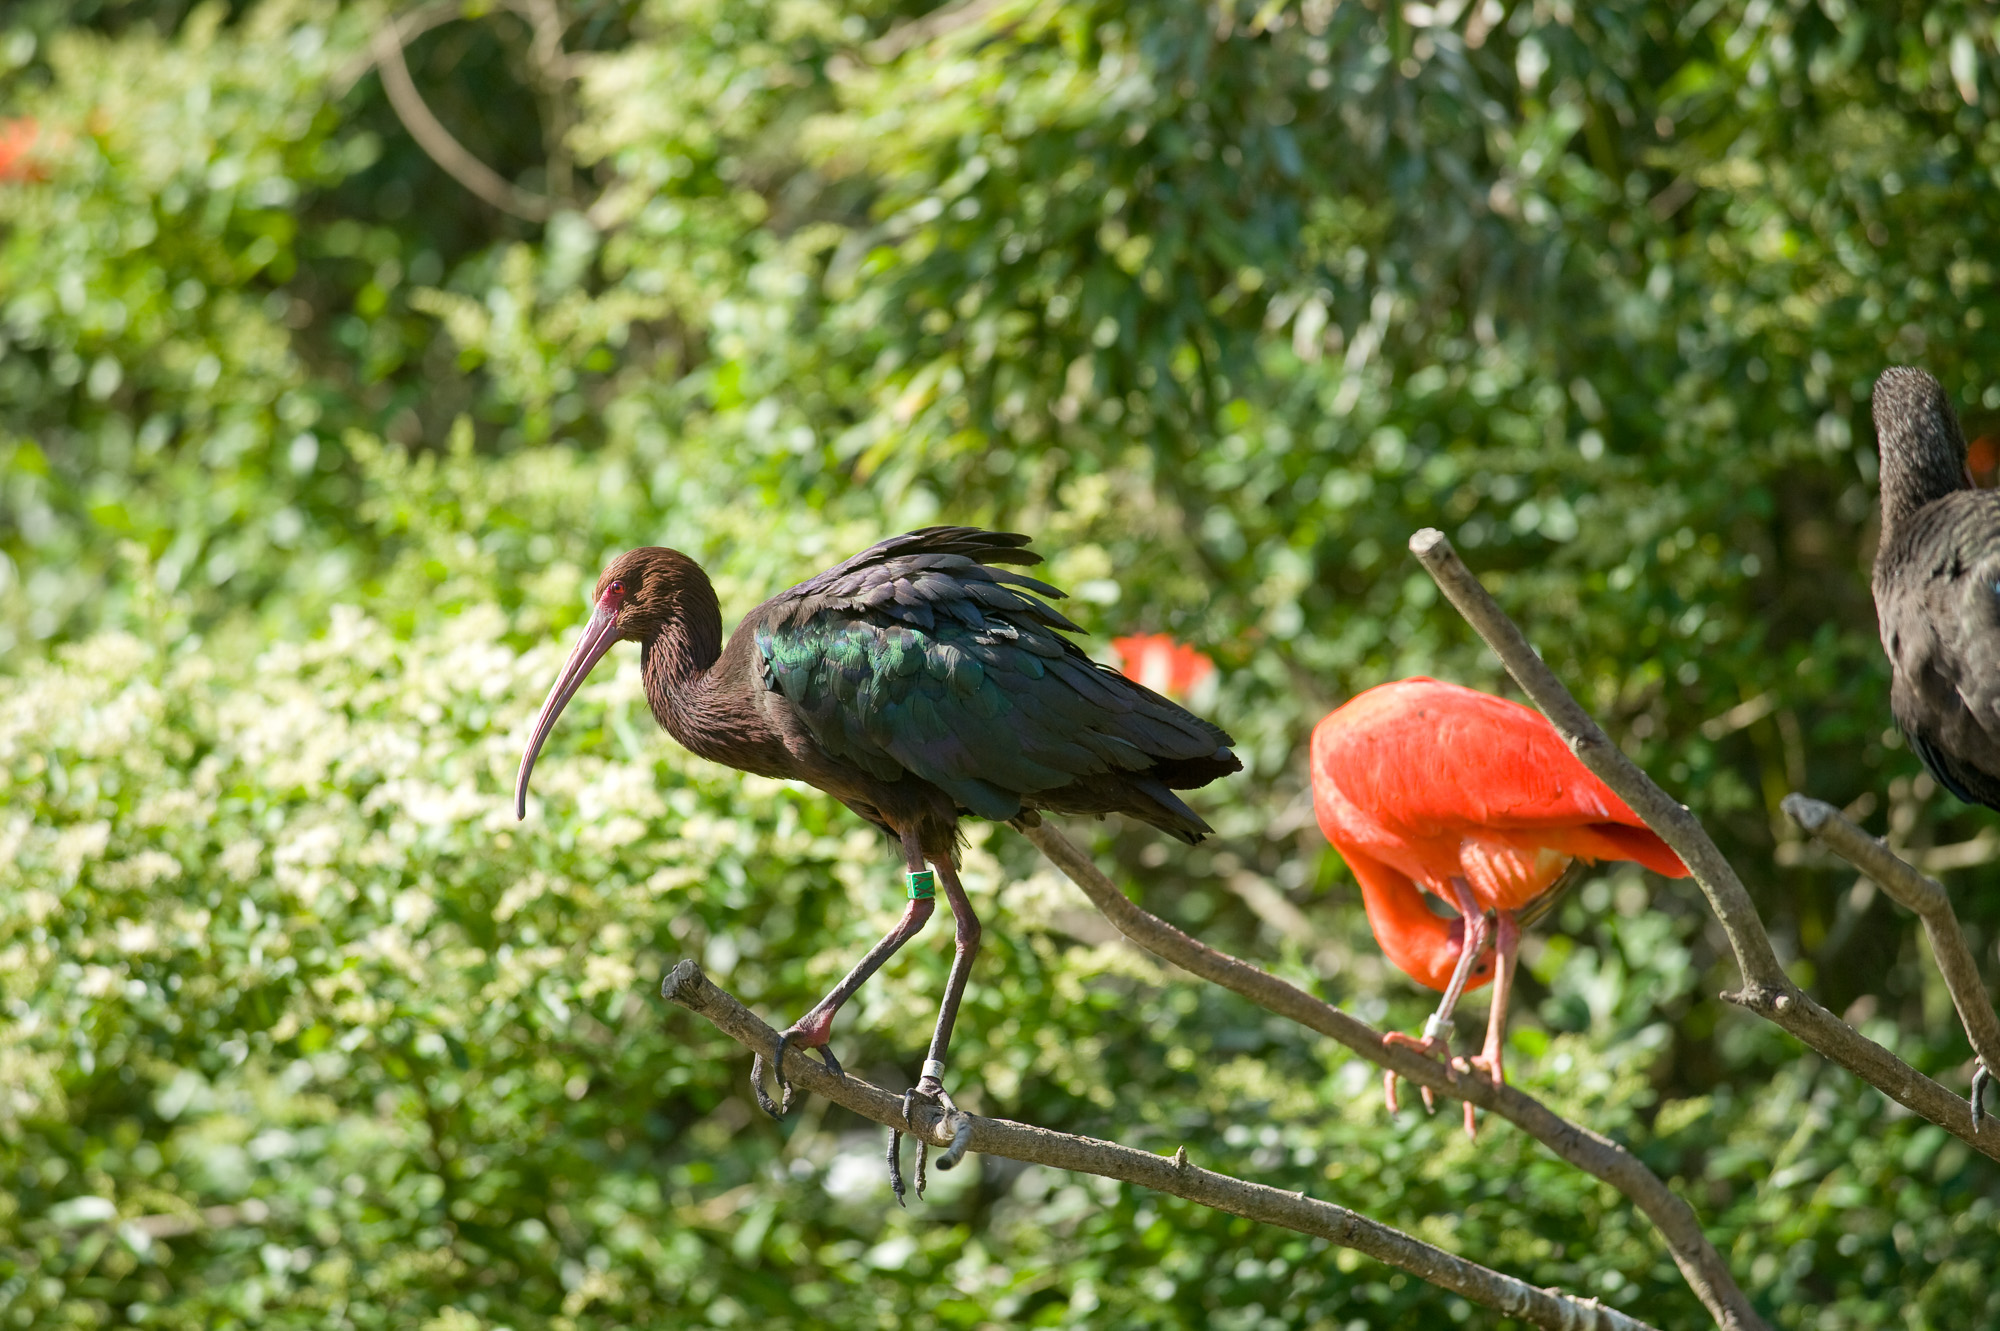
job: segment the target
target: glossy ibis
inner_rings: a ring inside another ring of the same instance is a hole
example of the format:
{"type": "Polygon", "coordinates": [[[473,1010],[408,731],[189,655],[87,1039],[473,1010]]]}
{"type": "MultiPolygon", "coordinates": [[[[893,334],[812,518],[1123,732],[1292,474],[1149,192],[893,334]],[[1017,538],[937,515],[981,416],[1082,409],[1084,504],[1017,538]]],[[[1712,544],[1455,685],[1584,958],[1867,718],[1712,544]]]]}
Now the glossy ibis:
{"type": "Polygon", "coordinates": [[[1968,471],[1966,445],[1945,390],[1922,370],[1898,366],[1882,373],[1875,387],[1872,408],[1880,448],[1881,530],[1872,579],[1881,638],[1892,667],[1891,712],[1920,759],[1940,784],[1963,801],[2000,809],[2000,492],[1975,489],[1968,471]]]}
{"type": "MultiPolygon", "coordinates": [[[[1880,458],[1881,530],[1871,579],[1880,635],[1892,668],[1891,713],[1933,778],[1960,800],[2000,810],[2000,492],[1975,489],[1968,467],[1967,447],[1947,394],[1937,380],[1920,369],[1894,366],[1877,379],[1872,404],[1880,458]]],[[[1975,1124],[1980,1120],[1989,1070],[1980,1064],[1970,1092],[1975,1124]]]]}
{"type": "MultiPolygon", "coordinates": [[[[1528,706],[1421,676],[1368,689],[1322,720],[1311,737],[1310,770],[1318,824],[1356,876],[1378,945],[1395,965],[1444,997],[1419,1038],[1393,1032],[1384,1039],[1448,1057],[1453,1011],[1463,993],[1495,981],[1484,1049],[1469,1062],[1503,1084],[1502,1042],[1519,930],[1544,914],[1585,863],[1629,859],[1672,878],[1686,875],[1680,860],[1571,752],[1548,722],[1528,706]],[[1459,917],[1448,920],[1428,908],[1424,891],[1444,901],[1459,917]]],[[[1394,1074],[1385,1074],[1385,1098],[1395,1111],[1394,1074]]],[[[1473,1106],[1465,1105],[1465,1130],[1474,1131],[1473,1106]]]]}
{"type": "MultiPolygon", "coordinates": [[[[694,754],[751,773],[806,782],[836,798],[898,842],[905,858],[907,908],[897,924],[824,999],[782,1034],[773,1063],[783,1102],[775,1106],[764,1091],[760,1058],[751,1075],[759,1104],[776,1117],[790,1104],[782,1064],[788,1047],[818,1048],[831,1071],[841,1071],[827,1046],[838,1009],[933,913],[933,882],[940,882],[956,923],[956,951],[921,1077],[911,1094],[951,1107],[943,1086],[947,1046],[982,930],[957,876],[957,828],[962,816],[1012,821],[1031,810],[1132,817],[1192,844],[1212,829],[1174,793],[1241,769],[1224,731],[1086,656],[1062,634],[1081,631],[1048,603],[1062,592],[1000,565],[1039,564],[1024,535],[933,526],[886,540],[759,605],[724,642],[719,606],[710,580],[690,558],[669,548],[643,547],[616,557],[597,581],[590,619],[535,721],[516,781],[517,816],[524,816],[530,772],[556,719],[599,659],[620,639],[639,643],[646,695],[659,725],[694,754]]],[[[902,1196],[891,1136],[891,1186],[902,1196]]],[[[938,1162],[948,1169],[962,1151],[962,1140],[938,1162]]]]}

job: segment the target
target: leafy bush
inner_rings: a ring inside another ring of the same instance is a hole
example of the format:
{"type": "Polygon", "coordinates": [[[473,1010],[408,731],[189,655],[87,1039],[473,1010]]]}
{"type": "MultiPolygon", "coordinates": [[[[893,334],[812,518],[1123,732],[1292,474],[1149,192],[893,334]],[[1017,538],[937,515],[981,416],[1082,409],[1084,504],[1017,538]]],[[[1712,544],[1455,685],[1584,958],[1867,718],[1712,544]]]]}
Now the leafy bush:
{"type": "MultiPolygon", "coordinates": [[[[738,1050],[653,997],[661,970],[689,954],[772,1018],[802,1011],[897,909],[895,859],[825,797],[705,767],[656,736],[625,658],[565,718],[524,826],[507,807],[523,730],[607,554],[667,542],[705,562],[731,614],[885,533],[943,517],[1030,530],[1090,632],[1171,631],[1223,665],[1216,716],[1241,739],[1252,770],[1198,797],[1223,836],[1192,853],[1107,825],[1097,847],[1156,910],[1390,1025],[1415,1026],[1426,997],[1382,965],[1303,800],[1302,736],[1353,689],[1421,670],[1498,688],[1497,671],[1400,550],[1416,526],[1443,525],[1620,740],[1704,816],[1745,869],[1794,975],[1919,1067],[1962,1085],[1967,1051],[1906,919],[1805,852],[1775,810],[1788,788],[1864,803],[1909,847],[1970,840],[1982,823],[1929,787],[1893,737],[1865,585],[1873,472],[1865,395],[1883,364],[1917,358],[1944,377],[1978,433],[2000,408],[1991,362],[1992,37],[1948,12],[1728,5],[1691,25],[1677,8],[1072,5],[582,4],[567,13],[571,65],[553,77],[512,11],[467,12],[410,40],[414,77],[455,134],[557,210],[544,226],[488,213],[409,143],[366,63],[373,11],[287,0],[240,8],[26,7],[0,42],[5,113],[36,121],[39,177],[0,183],[0,1003],[0,1312],[18,1324],[605,1325],[676,1323],[1433,1326],[1466,1306],[1339,1252],[1149,1195],[980,1160],[907,1214],[885,1215],[877,1136],[817,1104],[782,1129],[754,1117],[738,1050]],[[1309,938],[1266,922],[1229,883],[1250,873],[1307,913],[1309,938]]],[[[955,1051],[955,1086],[974,1107],[1147,1145],[1340,1201],[1532,1280],[1598,1294],[1668,1327],[1701,1317],[1663,1250],[1623,1204],[1497,1124],[1467,1147],[1450,1119],[1388,1121],[1369,1069],[1103,939],[1070,891],[1000,830],[975,832],[967,876],[991,926],[955,1051]]],[[[1692,889],[1610,873],[1575,897],[1529,958],[1512,1070],[1532,1093],[1629,1143],[1688,1196],[1758,1301],[1783,1325],[1982,1324],[1995,1252],[1993,1166],[1709,997],[1731,977],[1692,889]]],[[[850,1067],[891,1084],[909,1075],[945,973],[942,929],[862,993],[835,1036],[850,1067]]],[[[1985,954],[2000,911],[1978,864],[1952,877],[1985,954]]]]}

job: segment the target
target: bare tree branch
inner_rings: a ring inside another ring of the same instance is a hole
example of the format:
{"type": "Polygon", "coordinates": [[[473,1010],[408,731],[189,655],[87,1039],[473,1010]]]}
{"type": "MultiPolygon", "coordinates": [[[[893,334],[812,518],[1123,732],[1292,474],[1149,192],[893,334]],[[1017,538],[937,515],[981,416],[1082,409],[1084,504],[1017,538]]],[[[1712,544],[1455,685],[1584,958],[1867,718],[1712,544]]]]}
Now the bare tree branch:
{"type": "Polygon", "coordinates": [[[393,19],[376,30],[371,47],[389,101],[404,126],[428,156],[469,191],[496,209],[529,221],[545,221],[554,210],[552,199],[521,189],[491,169],[457,141],[429,109],[415,85],[404,58],[402,31],[393,19]]]}
{"type": "MultiPolygon", "coordinates": [[[[2000,1070],[2000,1024],[1944,887],[1922,873],[1827,803],[1795,793],[1784,799],[1782,808],[1799,825],[1872,880],[1900,904],[1917,914],[1924,924],[1936,962],[1957,1009],[1969,1041],[1985,1069],[2000,1070]]],[[[1973,1106],[1976,1121],[1979,1106],[1973,1106]]]]}
{"type": "Polygon", "coordinates": [[[992,14],[1007,7],[1009,0],[955,0],[917,18],[897,25],[864,47],[864,53],[874,63],[887,63],[908,51],[944,36],[982,22],[992,14]]]}
{"type": "Polygon", "coordinates": [[[1708,899],[1732,946],[1744,983],[1740,991],[1721,994],[1724,999],[1762,1015],[1917,1114],[1943,1127],[1991,1158],[2000,1159],[2000,1124],[1974,1122],[1970,1104],[1851,1028],[1801,990],[1782,969],[1746,888],[1698,820],[1624,755],[1566,689],[1458,556],[1442,532],[1425,528],[1410,539],[1411,550],[1462,615],[1489,644],[1518,683],[1584,763],[1678,854],[1708,899]]]}
{"type": "MultiPolygon", "coordinates": [[[[464,0],[431,0],[428,4],[406,11],[394,19],[401,42],[406,46],[418,37],[436,27],[464,17],[464,0]]],[[[335,97],[344,97],[377,63],[371,42],[370,48],[344,62],[329,78],[329,85],[335,97]]]]}
{"type": "Polygon", "coordinates": [[[557,198],[569,198],[573,185],[573,168],[566,142],[574,119],[567,87],[577,76],[576,62],[563,49],[566,22],[555,0],[504,0],[508,9],[529,26],[532,36],[527,56],[543,103],[543,133],[550,193],[557,198]]]}
{"type": "MultiPolygon", "coordinates": [[[[1600,1302],[1537,1287],[1456,1256],[1345,1208],[1188,1164],[1184,1149],[1171,1158],[1115,1143],[1045,1129],[1008,1120],[964,1115],[971,1123],[971,1149],[991,1155],[1111,1178],[1173,1195],[1225,1212],[1328,1240],[1408,1272],[1432,1284],[1550,1331],[1653,1331],[1648,1325],[1600,1302]]],[[[706,977],[695,961],[679,963],[663,980],[662,996],[708,1019],[726,1035],[767,1058],[774,1056],[778,1033],[706,977]]],[[[815,1060],[795,1053],[786,1070],[795,1083],[887,1127],[903,1127],[901,1097],[850,1075],[835,1075],[815,1060]]],[[[916,1109],[916,1133],[937,1146],[950,1141],[939,1110],[921,1103],[916,1109]]]]}
{"type": "Polygon", "coordinates": [[[1725,1331],[1750,1331],[1767,1328],[1702,1230],[1692,1208],[1634,1156],[1610,1139],[1560,1117],[1537,1100],[1512,1087],[1496,1087],[1482,1076],[1462,1077],[1407,1046],[1385,1044],[1382,1032],[1283,980],[1205,944],[1137,906],[1101,872],[1087,854],[1046,822],[1024,818],[1015,824],[1132,942],[1186,971],[1239,994],[1266,1009],[1334,1039],[1372,1062],[1444,1095],[1467,1100],[1507,1118],[1570,1163],[1616,1188],[1653,1221],[1696,1296],[1725,1331]]]}

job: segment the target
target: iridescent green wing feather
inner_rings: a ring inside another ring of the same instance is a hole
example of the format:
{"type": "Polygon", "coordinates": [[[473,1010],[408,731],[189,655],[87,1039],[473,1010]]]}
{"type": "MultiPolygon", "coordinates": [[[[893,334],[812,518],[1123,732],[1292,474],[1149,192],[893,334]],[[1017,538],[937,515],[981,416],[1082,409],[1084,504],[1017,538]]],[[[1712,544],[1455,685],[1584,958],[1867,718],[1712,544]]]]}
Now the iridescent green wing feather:
{"type": "MultiPolygon", "coordinates": [[[[1051,586],[982,561],[1029,562],[1038,558],[1019,547],[1024,537],[941,527],[884,542],[765,606],[755,630],[767,687],[782,695],[825,751],[883,780],[895,780],[906,772],[940,787],[965,809],[993,820],[1017,816],[1023,797],[1110,773],[1145,774],[1161,763],[1211,758],[1231,742],[1221,730],[1085,657],[1062,633],[1079,630],[1044,600],[1062,595],[1051,586]]],[[[1177,812],[1186,808],[1161,785],[1157,793],[1177,812]]]]}

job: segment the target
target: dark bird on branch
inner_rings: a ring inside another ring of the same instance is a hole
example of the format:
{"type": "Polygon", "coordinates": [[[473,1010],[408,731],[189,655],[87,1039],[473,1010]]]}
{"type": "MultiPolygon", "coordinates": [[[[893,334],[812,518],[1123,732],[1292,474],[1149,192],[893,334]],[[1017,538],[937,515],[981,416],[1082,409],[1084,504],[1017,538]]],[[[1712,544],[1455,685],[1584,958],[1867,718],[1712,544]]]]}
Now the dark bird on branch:
{"type": "MultiPolygon", "coordinates": [[[[1032,818],[1036,811],[1129,816],[1192,844],[1212,829],[1173,791],[1195,788],[1242,768],[1224,731],[1087,657],[1062,634],[1081,631],[1047,602],[1064,594],[1043,582],[997,566],[1039,564],[1024,535],[934,526],[886,540],[769,600],[746,615],[725,644],[716,594],[704,571],[677,550],[653,547],[630,550],[608,565],[595,587],[593,613],[534,724],[516,781],[517,816],[525,816],[529,777],[542,744],[593,666],[621,639],[639,642],[646,695],[659,724],[689,751],[739,770],[807,783],[834,796],[902,845],[908,905],[900,921],[825,998],[782,1035],[772,1069],[783,1103],[774,1105],[763,1089],[761,1059],[751,1069],[756,1098],[775,1117],[790,1105],[782,1064],[788,1047],[817,1048],[829,1069],[840,1070],[827,1045],[839,1007],[930,919],[934,878],[941,881],[957,930],[955,957],[920,1080],[911,1093],[952,1108],[943,1086],[946,1049],[982,931],[956,873],[958,820],[967,815],[1002,821],[1032,818]]],[[[903,1190],[892,1136],[890,1178],[899,1201],[903,1190]]],[[[963,1138],[938,1161],[947,1169],[962,1155],[963,1138]]]]}
{"type": "MultiPolygon", "coordinates": [[[[1392,1031],[1385,1039],[1449,1058],[1454,1009],[1461,995],[1494,982],[1486,1041],[1480,1056],[1452,1062],[1459,1071],[1477,1068],[1504,1085],[1503,1040],[1520,929],[1537,922],[1590,862],[1632,860],[1668,877],[1687,876],[1681,861],[1568,747],[1546,718],[1526,706],[1457,685],[1416,677],[1368,689],[1319,722],[1311,739],[1310,769],[1317,821],[1355,875],[1376,940],[1393,964],[1444,997],[1419,1038],[1392,1031]],[[1428,908],[1426,891],[1458,913],[1449,921],[1428,908]]],[[[1391,1113],[1396,1109],[1394,1073],[1387,1073],[1384,1092],[1391,1113]]],[[[1475,1131],[1473,1106],[1464,1104],[1466,1134],[1475,1131]]]]}
{"type": "Polygon", "coordinates": [[[1871,405],[1879,441],[1882,520],[1872,583],[1881,637],[1892,667],[1891,712],[1915,751],[1936,780],[1961,800],[2000,809],[2000,492],[1976,490],[1966,464],[1967,447],[1942,385],[1922,370],[1896,366],[1878,378],[1871,405]]]}
{"type": "MultiPolygon", "coordinates": [[[[1881,530],[1872,578],[1880,635],[1892,668],[1891,710],[1899,727],[1933,778],[1961,800],[2000,810],[2000,492],[1975,489],[1967,464],[1967,447],[1948,396],[1936,379],[1915,367],[1892,367],[1879,376],[1871,402],[1880,458],[1881,530]]],[[[1979,1064],[1970,1089],[1973,1122],[1980,1122],[1989,1070],[1979,1064]]]]}

